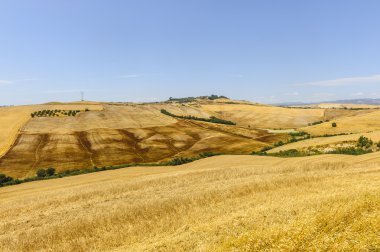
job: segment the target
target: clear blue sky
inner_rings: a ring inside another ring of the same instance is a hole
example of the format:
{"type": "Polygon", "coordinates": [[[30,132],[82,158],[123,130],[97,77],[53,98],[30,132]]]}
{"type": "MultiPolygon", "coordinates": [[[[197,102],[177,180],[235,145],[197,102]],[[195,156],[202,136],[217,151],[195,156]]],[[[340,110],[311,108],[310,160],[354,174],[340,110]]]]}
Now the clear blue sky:
{"type": "Polygon", "coordinates": [[[211,93],[228,96],[232,98],[271,103],[286,101],[314,101],[344,98],[380,97],[380,0],[319,0],[315,1],[291,0],[148,0],[0,0],[0,104],[22,104],[37,103],[55,100],[65,101],[80,100],[79,91],[84,90],[87,100],[116,101],[146,101],[163,100],[169,97],[197,96],[211,93]]]}

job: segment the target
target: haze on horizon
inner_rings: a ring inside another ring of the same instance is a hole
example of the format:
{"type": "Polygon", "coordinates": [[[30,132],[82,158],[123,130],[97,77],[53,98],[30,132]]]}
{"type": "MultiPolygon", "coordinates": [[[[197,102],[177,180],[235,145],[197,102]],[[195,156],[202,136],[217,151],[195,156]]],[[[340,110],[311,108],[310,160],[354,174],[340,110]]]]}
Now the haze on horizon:
{"type": "Polygon", "coordinates": [[[56,1],[40,0],[5,0],[0,3],[1,14],[0,19],[0,104],[24,104],[54,101],[72,101],[80,99],[80,90],[85,92],[87,100],[108,101],[154,101],[165,100],[169,97],[197,96],[211,94],[225,95],[232,98],[268,103],[300,101],[305,102],[361,98],[380,98],[379,86],[380,82],[380,52],[379,15],[380,1],[371,0],[303,1],[299,0],[279,1],[222,1],[210,0],[180,1],[116,0],[111,2],[103,0],[56,1]]]}

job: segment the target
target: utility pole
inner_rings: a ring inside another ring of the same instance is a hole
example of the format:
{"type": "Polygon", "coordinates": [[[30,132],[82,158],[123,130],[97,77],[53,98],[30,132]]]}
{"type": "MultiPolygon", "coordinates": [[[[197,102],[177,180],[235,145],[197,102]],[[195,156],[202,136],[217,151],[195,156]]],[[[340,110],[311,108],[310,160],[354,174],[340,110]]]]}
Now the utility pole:
{"type": "Polygon", "coordinates": [[[84,101],[84,92],[82,90],[81,95],[81,101],[84,101]]]}

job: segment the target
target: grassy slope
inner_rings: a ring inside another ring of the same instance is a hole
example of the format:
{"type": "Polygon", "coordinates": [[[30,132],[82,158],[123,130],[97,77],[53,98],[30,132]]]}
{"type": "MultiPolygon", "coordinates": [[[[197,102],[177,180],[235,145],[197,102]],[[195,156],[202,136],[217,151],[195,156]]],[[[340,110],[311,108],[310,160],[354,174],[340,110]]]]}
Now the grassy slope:
{"type": "Polygon", "coordinates": [[[283,151],[291,149],[299,149],[311,147],[321,146],[333,144],[342,143],[346,141],[357,141],[361,135],[369,138],[375,142],[379,142],[380,140],[380,131],[373,131],[375,132],[366,133],[362,133],[346,135],[342,135],[329,137],[320,137],[312,138],[304,140],[297,142],[291,143],[278,147],[272,149],[267,152],[272,153],[283,151]]]}
{"type": "Polygon", "coordinates": [[[380,247],[378,232],[380,228],[380,156],[376,153],[355,157],[344,157],[337,155],[327,155],[322,159],[318,157],[283,159],[271,157],[243,156],[221,156],[206,159],[178,167],[139,167],[84,175],[56,180],[34,182],[0,189],[2,200],[0,207],[0,247],[7,251],[23,250],[82,251],[94,250],[99,251],[111,250],[120,251],[195,251],[310,250],[366,250],[380,247]]]}
{"type": "Polygon", "coordinates": [[[366,113],[360,113],[356,115],[348,116],[343,117],[335,119],[332,121],[320,124],[313,126],[301,128],[299,130],[308,132],[313,135],[333,134],[348,133],[354,133],[369,132],[373,131],[380,130],[380,120],[378,119],[380,116],[380,110],[371,111],[371,110],[366,113]],[[332,122],[336,122],[338,126],[334,128],[331,126],[332,122]]]}
{"type": "MultiPolygon", "coordinates": [[[[174,157],[183,156],[189,157],[196,156],[201,152],[236,153],[243,153],[247,154],[260,149],[267,145],[287,138],[287,136],[268,134],[264,131],[231,126],[192,121],[176,120],[159,112],[164,108],[179,114],[183,113],[204,116],[203,112],[195,106],[164,104],[152,104],[138,105],[132,104],[130,105],[104,105],[104,110],[81,113],[75,117],[45,118],[33,118],[24,126],[14,145],[0,161],[0,172],[15,177],[24,177],[33,176],[38,168],[55,167],[60,171],[69,169],[122,164],[163,161],[174,157]]],[[[77,106],[75,103],[66,106],[77,106]]]]}
{"type": "MultiPolygon", "coordinates": [[[[244,103],[231,104],[229,100],[214,101],[199,101],[187,104],[158,103],[154,104],[120,104],[72,103],[67,104],[56,103],[0,109],[0,119],[3,137],[0,141],[0,148],[6,155],[0,159],[0,172],[15,177],[22,177],[33,176],[38,168],[54,167],[61,171],[69,169],[130,163],[155,162],[181,156],[195,156],[202,152],[242,153],[247,154],[279,141],[286,141],[287,135],[270,134],[254,128],[283,128],[301,126],[325,118],[345,116],[343,119],[354,114],[358,116],[372,111],[363,111],[284,108],[244,103]],[[178,115],[190,115],[206,118],[213,115],[225,119],[234,121],[238,123],[237,127],[231,126],[178,120],[160,113],[161,108],[178,115]],[[55,109],[79,109],[102,110],[81,113],[75,117],[45,118],[29,118],[30,112],[38,110],[55,109]],[[21,127],[24,127],[19,135],[16,134],[21,127]],[[9,110],[16,109],[17,113],[9,110]],[[244,128],[250,125],[250,129],[244,128]],[[8,147],[13,143],[12,148],[8,147]]],[[[339,122],[338,127],[340,129],[346,126],[339,122]]],[[[307,127],[306,130],[313,130],[315,127],[307,127]]]]}
{"type": "Polygon", "coordinates": [[[15,141],[19,132],[24,125],[31,119],[30,115],[32,112],[47,109],[79,110],[83,110],[87,108],[94,110],[101,110],[103,106],[94,104],[86,104],[81,103],[77,104],[58,104],[54,105],[50,104],[42,105],[18,106],[14,107],[6,107],[0,108],[0,157],[6,153],[15,141]]]}
{"type": "Polygon", "coordinates": [[[216,115],[221,118],[230,120],[244,126],[250,125],[253,128],[290,128],[301,127],[316,121],[323,120],[324,113],[325,109],[308,109],[286,108],[270,106],[263,106],[239,104],[213,104],[209,105],[202,105],[203,110],[216,115]]]}

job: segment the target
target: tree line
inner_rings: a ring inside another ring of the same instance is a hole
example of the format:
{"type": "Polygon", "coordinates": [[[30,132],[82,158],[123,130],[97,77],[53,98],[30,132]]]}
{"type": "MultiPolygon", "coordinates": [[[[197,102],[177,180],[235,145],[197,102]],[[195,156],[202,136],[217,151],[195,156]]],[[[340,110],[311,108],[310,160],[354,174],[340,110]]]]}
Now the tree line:
{"type": "Polygon", "coordinates": [[[22,179],[15,179],[11,177],[4,174],[0,174],[0,187],[19,184],[33,181],[60,178],[64,177],[97,172],[109,170],[113,170],[130,167],[141,166],[175,166],[188,163],[205,158],[220,155],[219,153],[206,152],[194,157],[178,157],[168,161],[157,163],[137,163],[108,166],[100,167],[96,167],[84,169],[79,169],[67,170],[57,173],[56,169],[51,167],[46,169],[38,169],[35,176],[22,179]]]}
{"type": "Polygon", "coordinates": [[[173,114],[168,111],[164,109],[161,109],[161,113],[169,116],[182,119],[195,120],[201,121],[215,123],[220,124],[233,125],[237,125],[234,122],[222,119],[212,116],[209,118],[201,118],[189,115],[190,116],[182,116],[173,114]]]}
{"type": "Polygon", "coordinates": [[[36,111],[30,114],[32,118],[37,117],[56,117],[64,115],[67,116],[77,116],[75,115],[81,111],[79,110],[59,110],[55,109],[57,110],[44,110],[36,111]]]}

